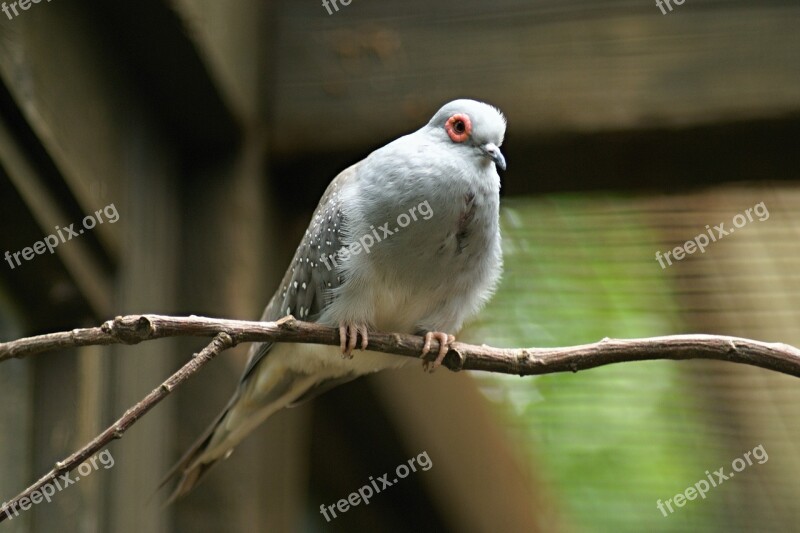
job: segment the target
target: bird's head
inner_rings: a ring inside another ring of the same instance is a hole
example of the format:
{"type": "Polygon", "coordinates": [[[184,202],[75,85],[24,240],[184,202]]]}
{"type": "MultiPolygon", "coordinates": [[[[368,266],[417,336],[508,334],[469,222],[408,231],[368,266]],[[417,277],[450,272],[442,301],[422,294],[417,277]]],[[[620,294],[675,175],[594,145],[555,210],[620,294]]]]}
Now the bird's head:
{"type": "Polygon", "coordinates": [[[493,106],[470,99],[458,99],[445,104],[433,117],[427,126],[438,140],[453,144],[480,156],[490,159],[502,170],[506,170],[506,161],[500,149],[503,141],[506,127],[506,120],[503,114],[493,106]]]}

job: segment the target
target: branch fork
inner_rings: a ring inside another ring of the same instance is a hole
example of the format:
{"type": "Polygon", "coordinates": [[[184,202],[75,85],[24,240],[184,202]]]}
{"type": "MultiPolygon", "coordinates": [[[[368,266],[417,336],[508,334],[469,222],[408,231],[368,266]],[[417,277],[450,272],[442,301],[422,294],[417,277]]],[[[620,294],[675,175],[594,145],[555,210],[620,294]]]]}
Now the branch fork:
{"type": "MultiPolygon", "coordinates": [[[[179,336],[200,336],[213,338],[209,344],[94,439],[62,461],[57,462],[52,470],[0,508],[0,523],[10,516],[5,511],[18,509],[21,500],[30,496],[62,475],[75,469],[114,440],[119,439],[140,418],[220,353],[242,342],[295,342],[339,346],[339,329],[285,317],[275,322],[242,321],[194,316],[180,317],[148,314],[120,316],[105,322],[101,326],[48,334],[0,343],[0,363],[13,358],[22,358],[45,352],[88,345],[135,344],[155,339],[179,336]]],[[[475,370],[524,376],[563,372],[574,372],[615,363],[663,359],[713,359],[751,365],[794,376],[800,378],[800,349],[783,343],[769,343],[737,337],[694,334],[635,339],[603,339],[595,343],[561,348],[530,348],[508,349],[452,342],[442,364],[452,371],[475,370]]],[[[397,333],[370,332],[369,350],[404,356],[418,358],[425,342],[422,337],[397,333]]],[[[438,346],[431,346],[431,360],[438,352],[438,346]]]]}

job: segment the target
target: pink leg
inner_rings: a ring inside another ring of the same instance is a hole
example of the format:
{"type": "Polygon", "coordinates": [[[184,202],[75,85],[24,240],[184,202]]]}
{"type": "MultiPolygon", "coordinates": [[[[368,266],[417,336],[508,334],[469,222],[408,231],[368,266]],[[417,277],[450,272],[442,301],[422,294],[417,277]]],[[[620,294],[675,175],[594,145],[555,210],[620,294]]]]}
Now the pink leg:
{"type": "Polygon", "coordinates": [[[420,357],[423,358],[430,352],[432,340],[434,337],[439,343],[439,350],[436,359],[432,362],[423,359],[423,369],[426,371],[432,372],[440,366],[449,349],[449,345],[455,341],[455,336],[441,332],[427,332],[425,335],[425,341],[422,352],[420,357]]]}
{"type": "Polygon", "coordinates": [[[367,326],[363,324],[359,325],[342,323],[339,324],[340,346],[343,358],[353,358],[352,352],[356,346],[359,334],[361,334],[362,341],[360,347],[362,350],[366,350],[368,345],[368,333],[367,326]]]}

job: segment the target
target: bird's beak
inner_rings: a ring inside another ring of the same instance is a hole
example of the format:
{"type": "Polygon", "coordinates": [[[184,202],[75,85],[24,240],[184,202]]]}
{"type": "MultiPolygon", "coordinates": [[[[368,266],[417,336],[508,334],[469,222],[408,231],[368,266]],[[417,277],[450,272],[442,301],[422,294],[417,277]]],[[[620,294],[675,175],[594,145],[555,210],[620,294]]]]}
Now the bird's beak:
{"type": "Polygon", "coordinates": [[[498,146],[493,143],[486,143],[482,148],[486,155],[495,162],[495,163],[501,170],[506,171],[506,161],[503,155],[498,146]]]}

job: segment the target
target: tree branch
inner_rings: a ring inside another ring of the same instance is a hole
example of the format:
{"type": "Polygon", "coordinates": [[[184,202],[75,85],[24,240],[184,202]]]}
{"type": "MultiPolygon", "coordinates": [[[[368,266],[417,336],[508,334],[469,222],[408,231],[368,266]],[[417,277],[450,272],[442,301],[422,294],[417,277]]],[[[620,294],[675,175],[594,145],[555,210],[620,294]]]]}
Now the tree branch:
{"type": "MultiPolygon", "coordinates": [[[[54,481],[59,476],[73,470],[115,439],[119,439],[127,429],[178,386],[187,380],[205,364],[221,352],[242,342],[268,341],[339,345],[338,329],[296,320],[292,317],[286,317],[276,322],[258,322],[196,317],[173,317],[158,315],[129,315],[105,322],[102,326],[25,338],[0,344],[0,362],[13,358],[22,358],[49,351],[89,345],[134,344],[144,341],[177,336],[196,336],[213,337],[213,341],[156,389],[149,394],[93,440],[58,464],[48,473],[0,509],[0,522],[9,517],[5,511],[18,508],[19,502],[54,481]]],[[[521,376],[583,370],[615,363],[662,359],[680,360],[691,359],[713,359],[751,365],[794,376],[800,377],[800,350],[787,344],[762,342],[743,338],[697,334],[667,336],[642,339],[606,339],[590,344],[559,348],[528,348],[502,349],[456,342],[451,344],[442,365],[453,371],[477,370],[521,376]]],[[[421,337],[406,334],[373,332],[369,337],[369,350],[418,358],[424,343],[421,337]]],[[[435,343],[430,355],[432,360],[439,349],[435,343]]]]}
{"type": "MultiPolygon", "coordinates": [[[[781,343],[769,343],[736,337],[694,334],[635,339],[604,339],[596,343],[558,348],[522,348],[506,349],[472,345],[458,342],[452,344],[442,365],[453,371],[476,370],[525,376],[570,371],[574,372],[615,363],[662,359],[680,360],[691,359],[713,359],[746,364],[800,377],[800,349],[781,343]]],[[[339,345],[338,329],[286,317],[276,322],[243,321],[192,316],[176,317],[157,315],[129,315],[105,322],[102,326],[36,336],[0,344],[0,362],[13,358],[22,358],[44,352],[88,345],[134,344],[144,341],[177,336],[193,336],[212,337],[222,332],[227,333],[238,343],[264,341],[339,345]]],[[[405,334],[373,332],[369,336],[369,350],[418,358],[424,342],[421,337],[405,334]]],[[[439,351],[435,340],[431,355],[439,351]]]]}

